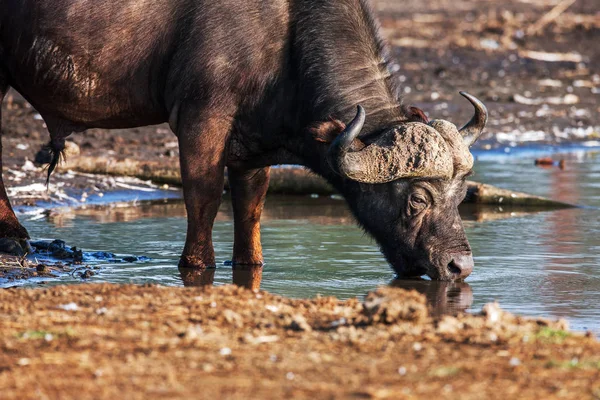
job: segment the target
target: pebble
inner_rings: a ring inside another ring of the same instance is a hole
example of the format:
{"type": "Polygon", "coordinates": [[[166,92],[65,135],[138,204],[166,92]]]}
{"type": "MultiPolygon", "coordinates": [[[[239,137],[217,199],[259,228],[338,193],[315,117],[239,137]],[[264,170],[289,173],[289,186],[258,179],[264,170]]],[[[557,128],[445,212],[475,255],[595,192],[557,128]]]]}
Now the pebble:
{"type": "Polygon", "coordinates": [[[30,364],[30,360],[27,358],[20,358],[17,363],[21,366],[25,366],[30,364]]]}
{"type": "Polygon", "coordinates": [[[221,348],[219,352],[221,356],[227,356],[232,354],[232,350],[230,348],[226,347],[222,348],[221,348]]]}
{"type": "Polygon", "coordinates": [[[274,313],[278,312],[279,311],[279,307],[272,305],[266,305],[265,308],[270,311],[274,313]]]}
{"type": "Polygon", "coordinates": [[[72,302],[71,303],[63,304],[64,305],[60,305],[57,307],[66,311],[77,311],[79,307],[78,306],[76,303],[72,302]]]}

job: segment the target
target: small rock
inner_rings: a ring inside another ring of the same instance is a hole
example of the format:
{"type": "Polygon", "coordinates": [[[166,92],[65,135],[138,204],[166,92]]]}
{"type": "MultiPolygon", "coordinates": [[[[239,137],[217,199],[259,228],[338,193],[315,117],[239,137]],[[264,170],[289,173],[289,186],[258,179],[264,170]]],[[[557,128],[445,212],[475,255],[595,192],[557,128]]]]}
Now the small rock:
{"type": "Polygon", "coordinates": [[[74,263],[82,263],[83,261],[83,251],[74,247],[72,248],[73,254],[73,259],[74,263]]]}
{"type": "Polygon", "coordinates": [[[500,45],[496,40],[490,39],[481,39],[480,42],[481,47],[485,49],[490,49],[494,50],[499,48],[501,46],[500,45]]]}
{"type": "Polygon", "coordinates": [[[219,352],[221,356],[227,356],[232,354],[232,350],[230,348],[226,347],[222,348],[221,348],[219,352]]]}
{"type": "Polygon", "coordinates": [[[499,306],[500,305],[496,302],[492,303],[488,303],[483,306],[482,311],[482,315],[487,317],[488,322],[494,323],[499,321],[501,317],[503,312],[499,306]]]}
{"type": "Polygon", "coordinates": [[[296,314],[291,317],[292,319],[289,325],[288,324],[288,328],[297,331],[301,331],[308,332],[312,331],[312,327],[310,326],[302,314],[296,314]]]}
{"type": "Polygon", "coordinates": [[[266,343],[273,343],[278,341],[280,336],[276,335],[266,335],[254,337],[250,335],[246,335],[243,340],[247,343],[256,345],[266,343]]]}
{"type": "Polygon", "coordinates": [[[223,316],[227,322],[235,326],[236,327],[241,328],[243,325],[243,318],[237,313],[229,309],[227,309],[223,311],[223,316]]]}
{"type": "Polygon", "coordinates": [[[444,316],[439,322],[437,328],[437,332],[444,334],[453,334],[457,332],[461,329],[461,325],[460,321],[456,318],[451,316],[444,316]]]}
{"type": "Polygon", "coordinates": [[[39,169],[34,164],[34,163],[27,159],[21,168],[22,171],[38,171],[39,169]]]}
{"type": "Polygon", "coordinates": [[[428,312],[425,298],[418,294],[404,290],[395,288],[380,288],[375,291],[368,294],[363,304],[363,313],[369,318],[370,322],[381,322],[391,324],[400,321],[419,321],[427,318],[428,312]]]}
{"type": "Polygon", "coordinates": [[[21,257],[25,255],[25,253],[23,249],[17,240],[5,238],[0,238],[0,253],[3,253],[15,256],[21,257]]]}
{"type": "Polygon", "coordinates": [[[84,279],[89,279],[96,274],[91,270],[89,269],[85,270],[81,275],[81,278],[84,279]]]}
{"type": "Polygon", "coordinates": [[[36,271],[39,273],[49,273],[50,271],[48,266],[44,264],[38,264],[36,267],[36,271]]]}
{"type": "Polygon", "coordinates": [[[78,306],[76,303],[72,302],[71,303],[63,304],[57,307],[66,311],[77,311],[79,307],[78,306]]]}
{"type": "Polygon", "coordinates": [[[196,324],[196,325],[189,325],[185,333],[185,337],[189,339],[196,339],[202,335],[203,334],[203,330],[200,325],[196,324]]]}

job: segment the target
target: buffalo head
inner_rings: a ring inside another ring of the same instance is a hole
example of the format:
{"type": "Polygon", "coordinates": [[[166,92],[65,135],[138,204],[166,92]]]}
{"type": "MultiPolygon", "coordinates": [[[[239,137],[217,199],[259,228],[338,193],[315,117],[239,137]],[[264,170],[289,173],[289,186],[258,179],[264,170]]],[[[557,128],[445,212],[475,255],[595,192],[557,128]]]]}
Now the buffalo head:
{"type": "Polygon", "coordinates": [[[468,149],[480,136],[487,120],[487,108],[476,98],[466,93],[460,92],[475,108],[474,117],[460,130],[452,123],[442,120],[434,120],[428,123],[412,122],[400,124],[384,131],[370,139],[359,140],[358,136],[365,121],[365,111],[359,105],[356,117],[331,144],[327,153],[327,159],[331,167],[343,178],[342,190],[360,224],[377,240],[385,256],[399,276],[406,277],[426,275],[436,280],[454,280],[466,278],[471,272],[474,265],[470,246],[466,236],[457,207],[465,197],[467,188],[465,178],[469,175],[473,165],[473,157],[468,149]]]}

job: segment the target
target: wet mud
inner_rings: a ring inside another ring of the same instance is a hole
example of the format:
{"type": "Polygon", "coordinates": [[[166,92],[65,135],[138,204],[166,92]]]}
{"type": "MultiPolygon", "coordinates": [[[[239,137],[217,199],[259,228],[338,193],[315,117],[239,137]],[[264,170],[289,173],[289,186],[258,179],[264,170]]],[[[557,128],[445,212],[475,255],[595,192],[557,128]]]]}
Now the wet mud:
{"type": "Polygon", "coordinates": [[[63,240],[41,240],[24,243],[8,239],[0,239],[0,287],[10,287],[21,283],[26,280],[34,281],[38,284],[43,285],[50,279],[60,278],[66,275],[85,281],[102,272],[102,268],[97,264],[118,263],[142,263],[150,260],[147,256],[117,255],[113,253],[104,251],[86,252],[76,247],[68,246],[63,240]]]}

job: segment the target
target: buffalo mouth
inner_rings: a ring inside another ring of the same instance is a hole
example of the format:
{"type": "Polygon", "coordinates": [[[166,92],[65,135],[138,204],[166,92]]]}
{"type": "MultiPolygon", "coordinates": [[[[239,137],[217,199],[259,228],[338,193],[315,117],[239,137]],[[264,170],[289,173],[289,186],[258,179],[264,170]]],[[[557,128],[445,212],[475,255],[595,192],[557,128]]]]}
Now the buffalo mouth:
{"type": "MultiPolygon", "coordinates": [[[[393,268],[393,269],[396,274],[397,279],[413,279],[421,277],[425,275],[429,276],[427,268],[419,263],[413,262],[405,257],[401,256],[396,256],[393,261],[388,259],[393,268]]],[[[431,279],[435,279],[433,278],[430,276],[431,279]]]]}
{"type": "Polygon", "coordinates": [[[382,252],[396,274],[397,279],[413,279],[426,276],[435,281],[447,281],[451,282],[464,280],[465,276],[460,277],[460,274],[453,271],[452,262],[442,262],[449,261],[444,258],[437,263],[427,258],[415,258],[401,254],[395,252],[391,254],[385,251],[385,247],[381,247],[382,252]]]}
{"type": "Polygon", "coordinates": [[[423,268],[415,268],[405,271],[401,271],[399,272],[395,267],[396,273],[396,275],[398,279],[412,279],[419,278],[425,275],[426,275],[430,276],[427,274],[427,269],[423,268]]]}
{"type": "Polygon", "coordinates": [[[460,281],[464,280],[464,277],[460,277],[460,274],[455,273],[451,270],[450,266],[446,267],[449,271],[444,271],[429,263],[409,262],[405,262],[404,257],[402,262],[391,263],[396,274],[397,279],[413,279],[426,276],[435,281],[460,281]]]}

